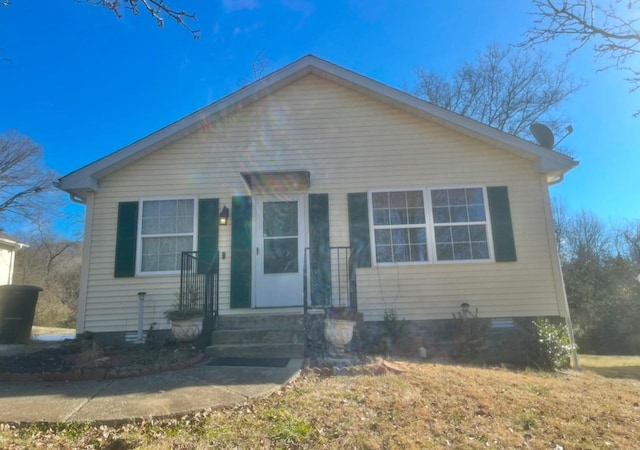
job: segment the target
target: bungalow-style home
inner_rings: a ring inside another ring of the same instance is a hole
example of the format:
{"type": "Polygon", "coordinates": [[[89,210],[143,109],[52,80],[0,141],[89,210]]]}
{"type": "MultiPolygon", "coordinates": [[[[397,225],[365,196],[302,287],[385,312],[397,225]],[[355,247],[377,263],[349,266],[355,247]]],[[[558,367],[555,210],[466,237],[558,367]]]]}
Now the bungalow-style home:
{"type": "Polygon", "coordinates": [[[14,267],[15,265],[15,257],[16,251],[27,246],[26,244],[21,243],[15,239],[6,235],[0,231],[0,285],[8,285],[12,284],[14,267]]]}
{"type": "Polygon", "coordinates": [[[205,302],[206,314],[233,328],[244,321],[251,329],[265,326],[269,319],[310,314],[329,306],[345,306],[359,311],[365,327],[382,323],[386,313],[423,327],[426,338],[434,333],[430,324],[446,323],[465,306],[496,328],[512,328],[519,318],[547,317],[564,320],[568,310],[554,234],[548,188],[578,163],[571,158],[442,109],[410,95],[313,56],[307,56],[146,137],[60,179],[57,186],[87,206],[77,331],[119,338],[135,330],[138,322],[138,292],[145,292],[144,328],[169,329],[164,313],[178,303],[205,302]]]}

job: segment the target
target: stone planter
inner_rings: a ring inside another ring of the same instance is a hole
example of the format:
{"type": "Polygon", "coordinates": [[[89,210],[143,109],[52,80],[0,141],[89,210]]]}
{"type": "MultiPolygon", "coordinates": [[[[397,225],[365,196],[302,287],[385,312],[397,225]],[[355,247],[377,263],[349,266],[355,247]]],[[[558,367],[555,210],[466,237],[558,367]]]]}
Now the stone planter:
{"type": "Polygon", "coordinates": [[[325,319],[324,324],[324,334],[326,341],[336,348],[339,351],[344,351],[345,346],[349,344],[353,337],[353,332],[356,322],[351,320],[329,319],[325,319]]]}
{"type": "Polygon", "coordinates": [[[201,334],[203,325],[203,317],[193,317],[191,318],[175,319],[171,320],[171,330],[177,342],[189,342],[194,340],[201,334]]]}

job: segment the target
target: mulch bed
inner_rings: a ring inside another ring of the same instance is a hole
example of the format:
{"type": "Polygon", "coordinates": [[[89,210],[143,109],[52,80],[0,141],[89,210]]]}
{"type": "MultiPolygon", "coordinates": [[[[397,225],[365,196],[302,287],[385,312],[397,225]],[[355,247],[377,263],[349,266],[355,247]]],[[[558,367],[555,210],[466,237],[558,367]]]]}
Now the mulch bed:
{"type": "Polygon", "coordinates": [[[199,350],[190,345],[167,344],[163,345],[123,345],[103,348],[98,342],[89,341],[67,340],[62,343],[54,344],[42,350],[30,353],[0,357],[0,381],[61,381],[110,379],[146,375],[168,371],[183,369],[196,366],[203,362],[205,355],[199,350]]]}

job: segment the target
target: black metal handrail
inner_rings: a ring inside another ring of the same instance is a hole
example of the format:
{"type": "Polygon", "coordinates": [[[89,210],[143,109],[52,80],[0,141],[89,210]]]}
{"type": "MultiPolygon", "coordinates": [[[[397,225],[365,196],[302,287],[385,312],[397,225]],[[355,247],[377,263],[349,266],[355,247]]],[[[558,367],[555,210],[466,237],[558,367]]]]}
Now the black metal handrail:
{"type": "Polygon", "coordinates": [[[182,310],[193,309],[203,310],[205,319],[212,319],[218,316],[219,261],[217,252],[214,256],[213,261],[206,261],[198,257],[198,252],[182,252],[180,279],[179,304],[178,309],[182,310]]]}
{"type": "Polygon", "coordinates": [[[350,247],[329,247],[329,255],[322,255],[329,258],[329,262],[321,263],[314,259],[309,248],[305,249],[303,286],[304,308],[305,315],[309,310],[325,310],[331,308],[342,307],[357,311],[357,287],[355,259],[350,247]]]}

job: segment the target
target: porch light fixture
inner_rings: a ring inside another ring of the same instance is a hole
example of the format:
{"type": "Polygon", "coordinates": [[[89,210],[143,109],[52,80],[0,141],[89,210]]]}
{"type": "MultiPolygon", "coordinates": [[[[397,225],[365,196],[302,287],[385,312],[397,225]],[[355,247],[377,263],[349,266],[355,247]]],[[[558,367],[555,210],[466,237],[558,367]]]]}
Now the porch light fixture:
{"type": "Polygon", "coordinates": [[[219,215],[219,224],[225,226],[227,225],[229,216],[229,209],[224,205],[219,215]]]}

